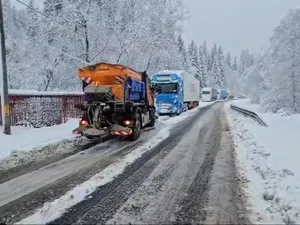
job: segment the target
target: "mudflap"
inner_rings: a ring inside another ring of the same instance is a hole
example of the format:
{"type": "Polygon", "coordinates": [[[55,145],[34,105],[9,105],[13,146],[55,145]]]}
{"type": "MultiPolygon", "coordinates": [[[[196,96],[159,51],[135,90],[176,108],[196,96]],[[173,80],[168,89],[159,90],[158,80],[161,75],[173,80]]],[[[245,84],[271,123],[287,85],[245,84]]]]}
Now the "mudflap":
{"type": "Polygon", "coordinates": [[[113,125],[111,129],[111,133],[112,135],[121,136],[128,136],[132,134],[132,129],[130,128],[115,124],[116,125],[113,125]]]}

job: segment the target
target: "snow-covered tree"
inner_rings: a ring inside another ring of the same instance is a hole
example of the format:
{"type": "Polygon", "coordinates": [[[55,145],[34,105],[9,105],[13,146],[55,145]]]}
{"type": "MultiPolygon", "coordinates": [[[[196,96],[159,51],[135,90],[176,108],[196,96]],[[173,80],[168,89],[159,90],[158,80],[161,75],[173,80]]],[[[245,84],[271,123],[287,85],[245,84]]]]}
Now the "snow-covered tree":
{"type": "Polygon", "coordinates": [[[193,75],[198,79],[200,80],[200,68],[198,48],[196,42],[192,40],[188,48],[188,54],[191,67],[190,70],[193,75]]]}
{"type": "Polygon", "coordinates": [[[78,79],[77,68],[99,62],[119,63],[128,65],[137,70],[147,70],[151,73],[164,69],[184,69],[188,69],[187,56],[178,57],[178,35],[181,28],[181,23],[185,18],[186,13],[184,0],[122,0],[100,1],[92,0],[88,1],[76,0],[50,0],[44,1],[43,13],[47,16],[42,15],[29,8],[36,8],[32,0],[28,3],[31,7],[24,10],[17,10],[10,5],[10,0],[5,2],[5,26],[7,37],[8,66],[10,86],[14,88],[19,88],[43,90],[80,90],[81,85],[78,79]]]}
{"type": "Polygon", "coordinates": [[[252,53],[247,49],[245,50],[243,50],[240,57],[239,70],[239,71],[242,75],[245,71],[247,69],[253,65],[254,63],[254,57],[252,53]]]}
{"type": "Polygon", "coordinates": [[[232,65],[232,69],[236,71],[237,69],[238,71],[237,57],[234,57],[233,64],[232,65]]]}
{"type": "Polygon", "coordinates": [[[232,64],[231,53],[229,52],[227,52],[225,60],[225,63],[231,68],[232,68],[232,64]]]}
{"type": "Polygon", "coordinates": [[[264,51],[257,57],[253,66],[245,70],[244,77],[244,84],[245,89],[254,102],[262,104],[267,109],[273,112],[284,111],[288,113],[300,113],[300,56],[299,52],[300,48],[300,32],[299,28],[300,18],[300,9],[293,10],[290,10],[286,16],[281,21],[279,26],[275,28],[272,38],[270,40],[270,49],[264,51]]]}
{"type": "Polygon", "coordinates": [[[217,83],[220,83],[220,87],[223,87],[224,80],[225,78],[225,74],[224,67],[225,61],[222,48],[223,47],[219,46],[217,56],[218,54],[218,61],[220,73],[219,79],[221,80],[217,83]]]}
{"type": "Polygon", "coordinates": [[[180,34],[178,37],[178,52],[180,59],[180,63],[182,67],[183,68],[187,71],[188,71],[190,67],[189,64],[188,56],[184,42],[180,34]]]}
{"type": "Polygon", "coordinates": [[[205,50],[204,45],[199,47],[199,56],[200,72],[200,76],[202,80],[201,88],[202,87],[208,86],[207,85],[208,74],[207,61],[207,52],[205,52],[205,50]]]}

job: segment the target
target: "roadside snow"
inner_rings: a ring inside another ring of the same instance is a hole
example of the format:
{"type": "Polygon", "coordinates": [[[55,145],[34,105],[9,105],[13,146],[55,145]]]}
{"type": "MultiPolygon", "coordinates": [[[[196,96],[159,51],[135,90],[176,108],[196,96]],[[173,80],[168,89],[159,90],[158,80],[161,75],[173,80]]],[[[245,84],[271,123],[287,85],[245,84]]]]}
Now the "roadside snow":
{"type": "Polygon", "coordinates": [[[111,181],[117,176],[121,174],[128,165],[133,163],[136,159],[140,158],[143,154],[151,149],[163,140],[169,136],[170,132],[171,126],[163,128],[154,136],[147,141],[143,146],[139,147],[130,153],[109,166],[99,173],[90,179],[74,188],[58,199],[57,199],[52,202],[47,202],[39,209],[32,215],[28,217],[17,223],[18,224],[43,224],[48,223],[59,217],[68,210],[67,209],[82,201],[95,191],[97,187],[102,186],[111,181]]]}
{"type": "MultiPolygon", "coordinates": [[[[72,134],[72,130],[78,125],[78,119],[70,119],[67,123],[55,126],[49,127],[38,128],[20,127],[12,127],[12,135],[4,135],[2,132],[0,135],[0,160],[11,155],[12,153],[17,152],[27,152],[39,147],[61,141],[65,139],[68,139],[76,137],[72,134]]],[[[3,129],[1,126],[0,128],[2,131],[3,129]]]]}
{"type": "Polygon", "coordinates": [[[299,164],[300,128],[300,115],[286,116],[278,114],[267,113],[260,105],[251,105],[249,100],[238,100],[230,103],[239,107],[255,111],[268,125],[268,127],[262,127],[251,119],[246,117],[231,110],[228,103],[226,108],[228,121],[230,125],[235,144],[237,156],[237,162],[240,169],[241,176],[245,176],[249,181],[246,190],[249,196],[249,202],[253,211],[252,222],[257,223],[289,224],[296,223],[300,223],[300,169],[299,164]]]}

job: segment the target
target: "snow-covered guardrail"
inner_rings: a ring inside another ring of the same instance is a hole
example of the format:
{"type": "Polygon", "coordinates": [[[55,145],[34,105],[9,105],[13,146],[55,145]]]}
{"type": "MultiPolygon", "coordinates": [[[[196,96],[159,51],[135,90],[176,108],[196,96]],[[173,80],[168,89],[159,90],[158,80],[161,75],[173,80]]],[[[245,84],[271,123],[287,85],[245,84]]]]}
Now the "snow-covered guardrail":
{"type": "Polygon", "coordinates": [[[245,115],[245,116],[249,116],[255,120],[261,125],[267,127],[267,125],[255,112],[248,110],[235,106],[231,104],[230,107],[231,105],[231,109],[232,109],[245,115]]]}

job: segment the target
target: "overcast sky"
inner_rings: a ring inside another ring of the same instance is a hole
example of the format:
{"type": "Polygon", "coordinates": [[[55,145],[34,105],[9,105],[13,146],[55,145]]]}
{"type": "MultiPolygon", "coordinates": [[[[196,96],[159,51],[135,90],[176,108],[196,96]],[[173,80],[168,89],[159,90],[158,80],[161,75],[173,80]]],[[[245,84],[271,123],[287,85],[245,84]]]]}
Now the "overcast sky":
{"type": "Polygon", "coordinates": [[[279,24],[280,20],[286,13],[290,9],[300,7],[300,0],[185,0],[189,6],[190,14],[190,19],[184,23],[184,38],[187,42],[193,39],[199,43],[206,39],[209,47],[215,43],[223,45],[224,51],[230,50],[235,55],[240,54],[242,48],[248,48],[252,51],[259,51],[263,47],[267,47],[269,38],[272,36],[273,29],[279,24]]]}

